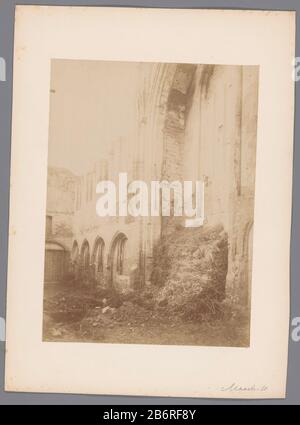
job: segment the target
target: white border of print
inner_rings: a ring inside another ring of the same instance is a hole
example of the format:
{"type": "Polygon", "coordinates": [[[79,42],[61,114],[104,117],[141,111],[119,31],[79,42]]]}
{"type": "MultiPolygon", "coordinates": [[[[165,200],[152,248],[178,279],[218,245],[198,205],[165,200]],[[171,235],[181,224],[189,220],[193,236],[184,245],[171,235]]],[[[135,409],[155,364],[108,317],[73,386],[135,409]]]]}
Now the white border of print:
{"type": "Polygon", "coordinates": [[[291,208],[294,89],[291,74],[291,63],[295,50],[295,12],[277,12],[225,10],[186,10],[17,6],[15,38],[10,222],[8,274],[6,377],[5,389],[9,391],[17,391],[170,396],[269,398],[285,397],[289,320],[289,263],[291,208]],[[251,341],[250,348],[131,345],[81,343],[42,343],[42,316],[45,214],[47,175],[47,145],[48,141],[50,62],[52,58],[98,60],[201,63],[260,66],[256,183],[254,226],[252,289],[251,341]]]}

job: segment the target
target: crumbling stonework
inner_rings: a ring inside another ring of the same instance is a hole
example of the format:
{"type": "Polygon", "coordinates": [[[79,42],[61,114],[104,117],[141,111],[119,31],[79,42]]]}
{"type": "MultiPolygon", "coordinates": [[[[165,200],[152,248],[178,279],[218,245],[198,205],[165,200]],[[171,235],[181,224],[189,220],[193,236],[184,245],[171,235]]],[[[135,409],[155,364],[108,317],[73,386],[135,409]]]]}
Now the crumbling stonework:
{"type": "MultiPolygon", "coordinates": [[[[75,278],[92,285],[106,287],[112,286],[120,292],[127,292],[153,284],[164,287],[161,291],[162,302],[165,296],[170,304],[185,303],[208,292],[220,301],[228,292],[234,293],[239,302],[248,303],[251,278],[252,232],[254,201],[258,67],[178,64],[140,64],[140,72],[136,116],[133,132],[136,136],[131,140],[109,141],[111,148],[106,158],[95,158],[95,164],[88,173],[77,177],[73,181],[59,171],[51,171],[50,178],[59,180],[59,197],[50,183],[49,199],[57,199],[55,206],[66,202],[63,215],[70,218],[64,223],[59,222],[60,211],[56,211],[57,222],[54,227],[65,240],[65,244],[71,255],[71,265],[75,278]],[[127,171],[129,180],[139,179],[148,183],[154,180],[163,181],[203,180],[205,184],[205,219],[203,228],[184,228],[184,217],[98,217],[95,208],[97,198],[96,189],[97,182],[102,179],[116,181],[119,172],[127,171]],[[102,242],[101,256],[97,247],[100,238],[102,242]]],[[[53,210],[50,201],[46,208],[53,210]]]]}
{"type": "Polygon", "coordinates": [[[153,284],[162,288],[159,294],[160,301],[172,306],[188,309],[192,309],[197,308],[200,313],[201,307],[201,303],[203,299],[213,299],[221,302],[225,297],[226,291],[226,279],[228,267],[228,238],[221,225],[216,227],[186,228],[182,228],[173,233],[162,238],[161,242],[157,248],[152,276],[153,284]]]}
{"type": "Polygon", "coordinates": [[[47,206],[46,204],[47,217],[51,219],[51,228],[46,236],[47,240],[62,244],[66,250],[70,251],[72,245],[73,229],[74,203],[76,177],[69,171],[61,168],[49,167],[48,170],[47,193],[47,206]]]}

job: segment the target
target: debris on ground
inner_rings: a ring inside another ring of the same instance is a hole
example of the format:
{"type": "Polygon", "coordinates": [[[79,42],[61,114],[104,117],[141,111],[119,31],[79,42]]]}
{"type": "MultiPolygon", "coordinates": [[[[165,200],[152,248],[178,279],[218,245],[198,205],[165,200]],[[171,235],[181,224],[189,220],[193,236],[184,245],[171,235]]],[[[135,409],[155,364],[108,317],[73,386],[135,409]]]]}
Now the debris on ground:
{"type": "Polygon", "coordinates": [[[168,344],[243,346],[249,345],[249,311],[240,311],[225,295],[225,285],[227,270],[228,246],[227,235],[220,225],[211,228],[181,229],[162,238],[154,258],[154,266],[151,283],[142,289],[121,294],[112,288],[82,285],[77,281],[62,285],[56,290],[44,294],[44,340],[79,341],[168,344]]]}

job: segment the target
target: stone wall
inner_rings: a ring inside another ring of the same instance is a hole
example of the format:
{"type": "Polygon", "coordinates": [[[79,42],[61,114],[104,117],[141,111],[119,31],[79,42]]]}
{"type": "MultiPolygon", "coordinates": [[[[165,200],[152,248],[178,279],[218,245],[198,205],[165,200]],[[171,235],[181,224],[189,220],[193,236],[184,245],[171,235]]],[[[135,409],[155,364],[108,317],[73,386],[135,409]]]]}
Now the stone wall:
{"type": "MultiPolygon", "coordinates": [[[[205,182],[205,220],[204,229],[221,226],[228,238],[228,268],[226,288],[237,294],[239,299],[249,299],[249,262],[251,247],[248,242],[253,221],[257,106],[258,67],[175,64],[141,64],[141,77],[136,116],[136,128],[132,131],[136,136],[131,140],[119,140],[114,142],[107,158],[95,158],[95,167],[88,173],[77,179],[75,203],[76,208],[72,223],[73,241],[77,243],[80,251],[86,241],[92,257],[95,242],[100,236],[104,242],[104,255],[105,273],[109,275],[109,259],[114,239],[120,232],[127,237],[124,277],[128,277],[134,287],[137,281],[142,285],[150,283],[154,258],[162,238],[168,237],[182,229],[183,218],[140,217],[136,219],[131,217],[98,218],[95,207],[97,198],[95,187],[99,179],[109,179],[115,181],[119,172],[126,171],[130,179],[141,179],[148,183],[152,180],[201,180],[205,182]]],[[[71,201],[67,195],[65,202],[71,201]]]]}
{"type": "Polygon", "coordinates": [[[74,190],[76,178],[70,171],[61,168],[48,167],[47,196],[46,208],[45,245],[45,281],[51,276],[60,281],[68,279],[71,271],[70,262],[70,255],[73,239],[74,194],[74,190]],[[63,257],[63,269],[61,269],[58,257],[56,260],[57,264],[53,263],[55,257],[51,257],[58,249],[63,257]],[[59,273],[55,272],[56,266],[60,271],[59,273]]]}
{"type": "Polygon", "coordinates": [[[76,178],[70,171],[61,168],[49,167],[48,170],[47,193],[46,215],[52,219],[51,234],[46,235],[46,239],[62,244],[66,250],[70,251],[72,246],[73,230],[74,203],[75,195],[75,186],[76,178]]]}
{"type": "MultiPolygon", "coordinates": [[[[249,265],[252,255],[252,247],[248,243],[248,234],[253,222],[254,206],[254,193],[256,146],[256,130],[258,95],[258,68],[253,66],[245,67],[231,66],[181,65],[174,73],[172,82],[167,81],[169,92],[165,105],[162,129],[163,138],[162,167],[162,178],[169,180],[201,180],[205,182],[205,223],[203,227],[221,225],[228,236],[228,263],[227,286],[228,294],[234,293],[237,300],[247,304],[249,300],[250,270],[249,265]]],[[[170,235],[182,226],[184,220],[171,217],[161,219],[162,235],[170,235]]]]}

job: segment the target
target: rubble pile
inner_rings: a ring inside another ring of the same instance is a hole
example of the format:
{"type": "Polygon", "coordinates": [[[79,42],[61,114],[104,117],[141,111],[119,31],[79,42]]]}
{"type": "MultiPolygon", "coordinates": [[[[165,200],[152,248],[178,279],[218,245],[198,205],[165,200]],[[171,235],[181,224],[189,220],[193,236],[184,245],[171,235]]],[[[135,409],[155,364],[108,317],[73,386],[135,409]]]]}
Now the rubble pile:
{"type": "Polygon", "coordinates": [[[78,320],[81,320],[89,309],[98,305],[99,301],[95,298],[88,296],[80,296],[72,294],[66,294],[65,292],[61,292],[50,298],[44,301],[44,310],[46,314],[54,320],[58,322],[70,322],[78,320]]]}
{"type": "Polygon", "coordinates": [[[147,289],[124,294],[120,294],[113,290],[95,289],[86,293],[86,287],[78,288],[78,286],[75,290],[70,288],[60,291],[53,296],[44,300],[44,311],[47,324],[65,324],[73,322],[81,322],[82,327],[106,325],[114,323],[124,323],[141,324],[151,320],[155,320],[159,314],[160,306],[156,306],[155,291],[147,289]]]}
{"type": "Polygon", "coordinates": [[[222,309],[221,304],[225,297],[225,288],[228,265],[228,244],[227,235],[224,231],[222,226],[213,226],[215,227],[180,228],[171,234],[166,235],[157,249],[154,261],[154,271],[152,277],[152,282],[161,288],[157,300],[160,305],[164,305],[187,318],[196,319],[201,317],[205,314],[220,314],[222,309]]]}

